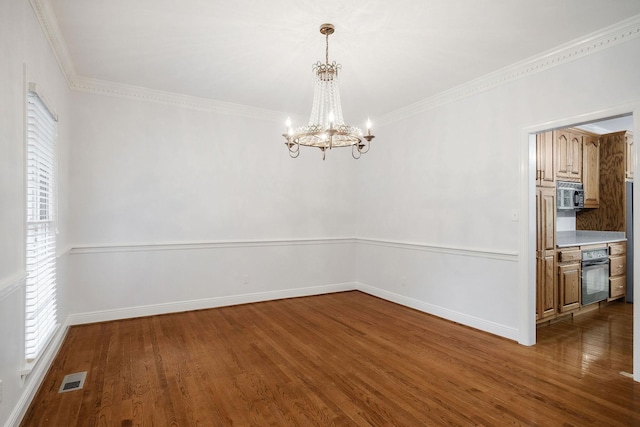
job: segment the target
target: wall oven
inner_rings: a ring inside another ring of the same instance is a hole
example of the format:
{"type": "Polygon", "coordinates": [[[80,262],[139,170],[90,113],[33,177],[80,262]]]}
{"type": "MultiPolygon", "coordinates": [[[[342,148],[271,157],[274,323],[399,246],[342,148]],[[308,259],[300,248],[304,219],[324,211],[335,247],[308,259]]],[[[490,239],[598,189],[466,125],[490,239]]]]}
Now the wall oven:
{"type": "Polygon", "coordinates": [[[607,299],[609,295],[609,256],[607,247],[602,248],[588,249],[582,250],[581,255],[581,285],[582,289],[581,305],[586,305],[607,299]]]}

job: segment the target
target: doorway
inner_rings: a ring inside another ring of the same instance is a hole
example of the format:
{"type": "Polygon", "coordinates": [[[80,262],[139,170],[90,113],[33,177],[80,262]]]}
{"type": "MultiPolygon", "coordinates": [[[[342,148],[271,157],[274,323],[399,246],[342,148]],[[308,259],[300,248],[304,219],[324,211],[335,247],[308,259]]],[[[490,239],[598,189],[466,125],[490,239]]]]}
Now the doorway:
{"type": "MultiPolygon", "coordinates": [[[[527,290],[523,290],[524,297],[521,301],[523,305],[523,317],[520,324],[526,324],[527,331],[523,331],[521,343],[531,345],[536,343],[536,323],[535,318],[537,298],[536,287],[537,268],[536,259],[537,250],[536,241],[537,230],[536,213],[536,181],[537,177],[536,156],[536,134],[542,133],[547,130],[556,130],[569,127],[581,129],[594,134],[601,135],[623,131],[635,131],[636,139],[639,135],[638,128],[638,112],[635,113],[636,121],[634,126],[634,114],[628,112],[638,109],[627,106],[626,112],[611,111],[591,114],[572,119],[567,119],[527,129],[527,151],[523,161],[527,163],[523,169],[528,170],[527,178],[525,183],[527,199],[523,205],[528,213],[528,221],[524,225],[528,239],[524,239],[521,253],[526,254],[527,261],[521,264],[521,274],[526,277],[527,290]]],[[[639,339],[634,335],[633,348],[633,369],[636,381],[640,381],[640,360],[639,339]]],[[[630,255],[627,263],[631,272],[638,257],[633,250],[633,242],[634,230],[630,228],[627,232],[630,255]]],[[[633,224],[633,217],[638,216],[637,209],[632,210],[635,203],[632,197],[635,190],[630,190],[629,197],[632,201],[629,206],[630,224],[633,224]]],[[[561,220],[561,227],[570,229],[575,223],[575,219],[566,214],[561,220]]],[[[638,313],[634,306],[631,311],[634,315],[634,334],[639,330],[638,313]]],[[[633,302],[634,282],[631,278],[630,288],[626,296],[633,302]]],[[[637,153],[630,160],[632,166],[636,164],[637,153]]]]}

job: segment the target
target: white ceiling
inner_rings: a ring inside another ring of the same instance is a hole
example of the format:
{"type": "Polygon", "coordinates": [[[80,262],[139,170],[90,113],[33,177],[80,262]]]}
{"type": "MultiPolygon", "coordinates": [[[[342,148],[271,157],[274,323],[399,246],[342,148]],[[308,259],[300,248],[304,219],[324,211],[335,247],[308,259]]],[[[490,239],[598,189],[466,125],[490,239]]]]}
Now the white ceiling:
{"type": "Polygon", "coordinates": [[[324,59],[324,38],[319,32],[320,23],[329,22],[335,25],[336,33],[330,37],[329,59],[342,63],[341,93],[346,122],[361,121],[367,116],[375,117],[432,96],[471,80],[532,57],[640,13],[640,1],[636,0],[354,0],[229,0],[31,0],[45,5],[54,13],[58,27],[50,37],[66,49],[67,71],[81,77],[228,102],[307,116],[311,108],[312,92],[311,64],[324,59]]]}

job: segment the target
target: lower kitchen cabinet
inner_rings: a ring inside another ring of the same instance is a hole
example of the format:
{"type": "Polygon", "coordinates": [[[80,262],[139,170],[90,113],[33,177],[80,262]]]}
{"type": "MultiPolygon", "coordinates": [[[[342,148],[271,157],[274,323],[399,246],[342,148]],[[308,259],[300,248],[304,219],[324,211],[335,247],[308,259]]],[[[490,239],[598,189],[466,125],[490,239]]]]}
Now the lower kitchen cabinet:
{"type": "Polygon", "coordinates": [[[621,298],[626,295],[626,243],[624,242],[609,243],[609,269],[610,273],[609,284],[609,296],[608,301],[621,298]]]}
{"type": "Polygon", "coordinates": [[[558,272],[559,304],[559,309],[560,313],[565,313],[580,308],[580,293],[581,289],[580,278],[580,262],[566,263],[562,263],[558,265],[558,272]]]}
{"type": "Polygon", "coordinates": [[[556,256],[554,251],[549,251],[545,254],[537,259],[537,321],[543,321],[555,317],[557,313],[557,277],[555,273],[555,260],[556,256]]]}

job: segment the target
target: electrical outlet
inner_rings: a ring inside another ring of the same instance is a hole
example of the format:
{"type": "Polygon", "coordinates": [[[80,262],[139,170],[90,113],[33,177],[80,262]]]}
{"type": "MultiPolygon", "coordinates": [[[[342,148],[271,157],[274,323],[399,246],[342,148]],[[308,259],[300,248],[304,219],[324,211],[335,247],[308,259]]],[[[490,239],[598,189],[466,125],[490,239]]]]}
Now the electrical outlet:
{"type": "Polygon", "coordinates": [[[243,284],[249,284],[249,276],[248,274],[244,274],[243,277],[243,284]]]}

